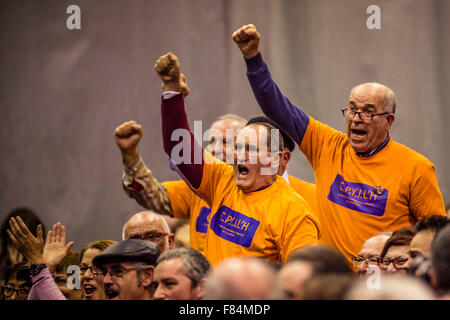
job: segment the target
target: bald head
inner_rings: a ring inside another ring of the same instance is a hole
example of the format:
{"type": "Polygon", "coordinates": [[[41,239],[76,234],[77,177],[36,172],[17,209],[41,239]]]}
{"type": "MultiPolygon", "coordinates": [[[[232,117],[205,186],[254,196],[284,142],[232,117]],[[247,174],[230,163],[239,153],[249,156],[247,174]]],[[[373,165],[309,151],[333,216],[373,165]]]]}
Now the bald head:
{"type": "Polygon", "coordinates": [[[160,215],[151,211],[145,211],[134,214],[124,225],[122,236],[123,240],[130,239],[142,239],[151,241],[156,243],[160,248],[161,253],[172,248],[174,244],[174,235],[170,231],[170,229],[165,219],[160,215]]]}
{"type": "Polygon", "coordinates": [[[304,261],[294,261],[296,260],[285,263],[278,274],[278,279],[287,298],[291,299],[298,300],[303,298],[304,288],[305,282],[312,276],[313,272],[313,267],[310,262],[304,261]]]}
{"type": "Polygon", "coordinates": [[[245,258],[230,258],[223,261],[217,265],[211,274],[207,282],[205,295],[205,299],[222,300],[236,299],[241,300],[257,300],[278,299],[282,298],[281,290],[276,279],[276,271],[267,261],[256,258],[243,257],[245,258]]]}
{"type": "Polygon", "coordinates": [[[234,114],[226,114],[219,117],[215,120],[211,126],[211,128],[207,130],[206,134],[209,141],[208,145],[205,149],[217,158],[221,160],[226,161],[228,154],[232,156],[234,148],[234,141],[235,137],[240,130],[245,126],[247,121],[246,119],[234,114]]]}
{"type": "Polygon", "coordinates": [[[373,82],[369,82],[371,83],[366,83],[360,84],[352,88],[350,95],[350,99],[355,96],[370,96],[379,97],[384,112],[388,112],[395,113],[396,105],[396,101],[394,92],[388,87],[379,83],[373,82]]]}
{"type": "MultiPolygon", "coordinates": [[[[384,233],[378,234],[366,240],[363,245],[358,255],[363,258],[368,259],[372,258],[379,259],[381,255],[384,245],[389,238],[392,233],[388,233],[384,233]]],[[[357,267],[357,274],[365,274],[368,268],[368,264],[366,259],[366,261],[359,263],[357,267]]]]}

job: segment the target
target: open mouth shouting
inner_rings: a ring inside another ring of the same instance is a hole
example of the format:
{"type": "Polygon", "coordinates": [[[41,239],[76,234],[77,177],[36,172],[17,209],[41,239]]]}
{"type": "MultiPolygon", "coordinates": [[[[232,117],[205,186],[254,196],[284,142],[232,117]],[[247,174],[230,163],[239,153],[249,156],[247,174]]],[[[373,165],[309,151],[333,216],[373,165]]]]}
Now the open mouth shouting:
{"type": "Polygon", "coordinates": [[[83,287],[85,297],[88,299],[92,298],[96,293],[97,292],[97,288],[89,284],[85,284],[83,287]]]}
{"type": "Polygon", "coordinates": [[[363,143],[367,141],[368,137],[368,133],[369,133],[367,129],[363,127],[353,127],[355,128],[350,128],[350,140],[354,143],[363,143]]]}
{"type": "Polygon", "coordinates": [[[241,164],[237,165],[238,174],[238,178],[245,178],[249,173],[249,168],[244,165],[241,164]]]}
{"type": "Polygon", "coordinates": [[[366,139],[367,137],[368,132],[366,129],[362,128],[351,128],[351,136],[352,140],[361,141],[366,139]]]}

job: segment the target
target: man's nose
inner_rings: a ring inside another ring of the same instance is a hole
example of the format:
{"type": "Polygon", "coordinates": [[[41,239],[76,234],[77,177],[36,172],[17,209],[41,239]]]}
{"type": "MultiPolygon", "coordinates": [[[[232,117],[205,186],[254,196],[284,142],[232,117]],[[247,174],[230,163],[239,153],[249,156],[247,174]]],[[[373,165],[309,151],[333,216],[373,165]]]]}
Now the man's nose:
{"type": "Polygon", "coordinates": [[[112,278],[109,272],[108,270],[106,274],[104,274],[104,278],[103,280],[104,284],[112,284],[113,282],[112,283],[112,278]]]}
{"type": "Polygon", "coordinates": [[[164,300],[165,296],[165,295],[160,285],[158,285],[154,293],[153,298],[155,300],[164,300]]]}
{"type": "Polygon", "coordinates": [[[392,263],[388,266],[387,271],[388,272],[392,273],[397,271],[395,267],[394,266],[393,262],[390,262],[392,263]]]}
{"type": "Polygon", "coordinates": [[[365,261],[361,262],[359,265],[358,263],[357,270],[359,272],[366,272],[368,268],[367,263],[365,261]]]}

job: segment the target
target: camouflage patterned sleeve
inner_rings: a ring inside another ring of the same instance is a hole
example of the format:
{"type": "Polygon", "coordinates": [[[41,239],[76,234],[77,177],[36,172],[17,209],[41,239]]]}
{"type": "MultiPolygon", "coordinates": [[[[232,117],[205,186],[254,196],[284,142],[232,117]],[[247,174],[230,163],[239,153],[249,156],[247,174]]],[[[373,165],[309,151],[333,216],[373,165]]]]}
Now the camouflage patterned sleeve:
{"type": "Polygon", "coordinates": [[[151,170],[147,168],[141,157],[138,162],[130,167],[124,166],[124,169],[122,177],[122,183],[124,190],[128,195],[129,197],[133,198],[142,206],[147,209],[152,210],[158,213],[167,215],[173,217],[173,212],[168,193],[164,186],[157,180],[153,176],[151,170]]]}

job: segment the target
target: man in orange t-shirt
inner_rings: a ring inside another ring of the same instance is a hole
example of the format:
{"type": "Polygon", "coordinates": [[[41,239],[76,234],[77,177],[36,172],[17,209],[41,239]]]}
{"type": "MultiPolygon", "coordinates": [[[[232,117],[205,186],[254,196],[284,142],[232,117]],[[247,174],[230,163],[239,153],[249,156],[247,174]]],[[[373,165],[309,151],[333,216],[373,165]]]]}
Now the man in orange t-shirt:
{"type": "Polygon", "coordinates": [[[365,83],[354,87],[351,91],[348,106],[342,109],[342,113],[346,120],[346,133],[340,132],[314,119],[292,104],[281,92],[273,80],[259,50],[260,35],[254,25],[245,25],[233,34],[233,39],[243,54],[247,67],[247,75],[254,94],[265,115],[284,129],[294,140],[308,159],[314,171],[317,193],[318,215],[323,228],[323,235],[321,242],[334,246],[344,254],[349,261],[356,256],[364,241],[377,233],[385,231],[394,231],[402,227],[410,225],[429,215],[446,215],[442,195],[439,189],[434,166],[427,158],[395,141],[390,137],[389,132],[395,118],[395,96],[391,89],[378,83],[365,83]]]}

